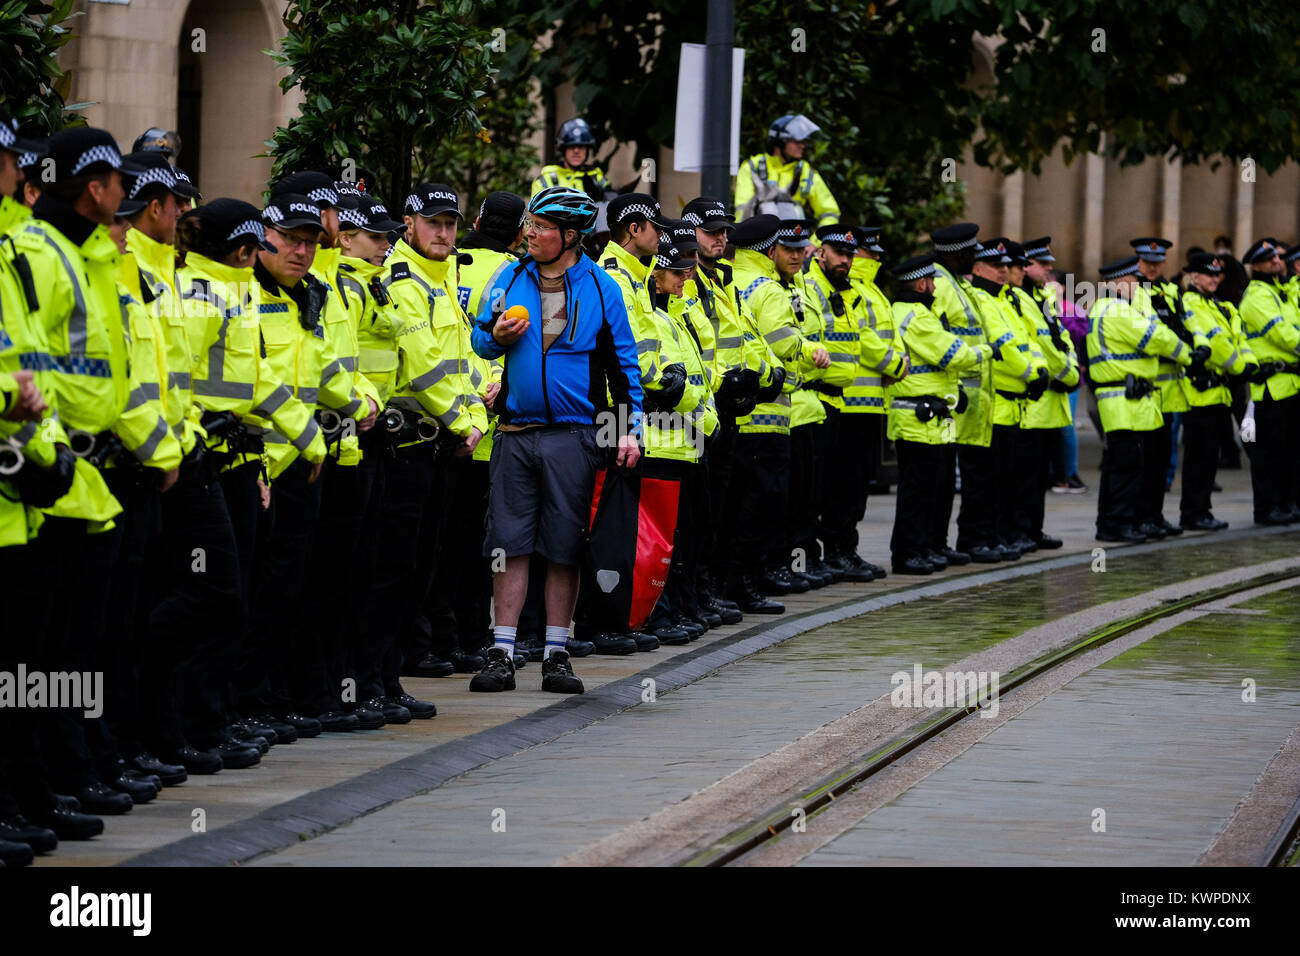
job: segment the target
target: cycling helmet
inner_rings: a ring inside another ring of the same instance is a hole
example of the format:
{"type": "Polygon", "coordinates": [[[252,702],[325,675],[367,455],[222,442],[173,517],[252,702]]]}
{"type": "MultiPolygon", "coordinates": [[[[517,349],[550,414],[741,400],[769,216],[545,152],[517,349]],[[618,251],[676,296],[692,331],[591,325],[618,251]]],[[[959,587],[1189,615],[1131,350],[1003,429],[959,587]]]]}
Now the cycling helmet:
{"type": "Polygon", "coordinates": [[[581,118],[573,118],[562,124],[557,134],[556,142],[557,148],[561,150],[573,146],[579,146],[596,147],[596,141],[593,134],[585,120],[581,118]]]}
{"type": "Polygon", "coordinates": [[[568,186],[552,186],[541,191],[532,198],[527,207],[528,213],[554,221],[566,229],[574,229],[584,236],[593,230],[597,214],[597,204],[585,193],[568,186]]]}

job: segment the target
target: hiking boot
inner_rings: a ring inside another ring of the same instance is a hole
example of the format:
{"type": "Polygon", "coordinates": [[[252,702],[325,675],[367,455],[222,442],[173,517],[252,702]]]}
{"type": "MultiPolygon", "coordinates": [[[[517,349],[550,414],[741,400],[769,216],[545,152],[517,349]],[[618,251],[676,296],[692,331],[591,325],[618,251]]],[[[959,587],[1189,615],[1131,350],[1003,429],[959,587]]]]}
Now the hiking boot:
{"type": "Polygon", "coordinates": [[[580,679],[575,677],[567,651],[554,651],[542,662],[542,690],[555,693],[580,694],[584,692],[584,687],[580,679]]]}
{"type": "Polygon", "coordinates": [[[503,648],[493,647],[488,650],[486,662],[481,671],[472,678],[469,689],[475,692],[498,692],[515,689],[516,685],[514,665],[510,655],[503,648]]]}

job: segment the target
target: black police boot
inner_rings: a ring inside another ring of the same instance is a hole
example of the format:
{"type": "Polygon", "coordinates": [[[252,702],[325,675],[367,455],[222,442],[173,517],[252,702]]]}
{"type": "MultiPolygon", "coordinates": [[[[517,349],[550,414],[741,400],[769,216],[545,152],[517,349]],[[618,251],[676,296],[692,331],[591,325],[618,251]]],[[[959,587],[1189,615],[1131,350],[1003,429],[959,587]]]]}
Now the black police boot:
{"type": "Polygon", "coordinates": [[[188,745],[164,753],[164,758],[168,764],[178,764],[184,767],[187,773],[198,775],[208,775],[217,773],[223,769],[223,761],[215,755],[188,745]]]}
{"type": "Polygon", "coordinates": [[[566,694],[584,694],[584,684],[574,673],[567,652],[555,650],[542,662],[542,691],[566,694]]]}
{"type": "Polygon", "coordinates": [[[245,722],[256,732],[266,736],[266,731],[270,731],[274,736],[274,744],[286,744],[296,742],[299,738],[299,734],[295,726],[268,713],[248,718],[245,722]]]}
{"type": "Polygon", "coordinates": [[[739,605],[739,609],[745,614],[783,614],[786,607],[781,603],[769,600],[760,592],[753,578],[746,576],[742,576],[732,589],[729,596],[739,605]]]}
{"type": "Polygon", "coordinates": [[[83,787],[74,794],[80,805],[87,813],[95,815],[118,815],[130,812],[135,802],[133,797],[124,792],[117,791],[98,781],[83,787]]]}
{"type": "Polygon", "coordinates": [[[648,632],[661,644],[667,646],[674,646],[687,644],[692,640],[690,632],[675,625],[670,620],[665,620],[656,626],[647,623],[648,632]]]}
{"type": "Polygon", "coordinates": [[[6,819],[0,819],[0,840],[12,843],[21,843],[36,853],[44,853],[51,852],[57,847],[58,837],[52,829],[34,824],[19,813],[6,819]]]}
{"type": "Polygon", "coordinates": [[[706,611],[716,614],[720,619],[721,625],[730,625],[740,623],[743,619],[743,614],[735,603],[729,601],[723,604],[722,599],[710,594],[701,598],[701,607],[706,611]]]}
{"type": "Polygon", "coordinates": [[[360,722],[356,715],[339,710],[332,710],[320,714],[317,718],[323,731],[330,732],[350,732],[360,729],[360,722]]]}
{"type": "Polygon", "coordinates": [[[453,665],[456,673],[476,673],[482,670],[486,663],[486,658],[483,653],[466,651],[458,647],[451,650],[450,661],[453,665]]]}
{"type": "Polygon", "coordinates": [[[1268,512],[1262,519],[1256,517],[1255,524],[1258,526],[1279,526],[1293,524],[1290,511],[1275,507],[1268,512]]]}
{"type": "Polygon", "coordinates": [[[1153,522],[1148,521],[1138,524],[1135,530],[1146,537],[1154,539],[1162,539],[1167,536],[1163,527],[1153,522]]]}
{"type": "Polygon", "coordinates": [[[31,864],[34,859],[34,851],[28,844],[11,842],[0,839],[0,866],[7,868],[20,868],[31,864]]]}
{"type": "Polygon", "coordinates": [[[637,652],[637,645],[634,639],[622,633],[603,631],[593,635],[591,643],[594,645],[596,654],[619,656],[631,654],[637,652]]]}
{"type": "Polygon", "coordinates": [[[1037,551],[1039,546],[1036,541],[1032,540],[1028,535],[1018,535],[1009,542],[1011,546],[1017,548],[1022,554],[1031,553],[1037,551]]]}
{"type": "Polygon", "coordinates": [[[977,545],[977,546],[961,549],[961,553],[967,553],[972,562],[989,564],[1001,562],[1004,558],[1001,550],[983,545],[977,545]]]}
{"type": "Polygon", "coordinates": [[[656,635],[642,631],[631,631],[628,636],[631,637],[636,644],[638,652],[647,652],[655,650],[659,648],[661,642],[656,635]]]}
{"type": "Polygon", "coordinates": [[[161,782],[155,787],[152,783],[132,778],[124,772],[117,777],[108,781],[105,785],[112,790],[130,797],[133,803],[137,805],[151,802],[161,790],[161,782]]]}
{"type": "Polygon", "coordinates": [[[408,724],[412,719],[411,713],[406,708],[383,697],[367,699],[363,704],[367,709],[380,712],[388,724],[408,724]]]}
{"type": "MultiPolygon", "coordinates": [[[[539,662],[543,659],[544,649],[544,642],[540,636],[531,635],[521,638],[517,638],[515,644],[516,654],[523,657],[528,662],[539,662]]],[[[516,667],[520,666],[516,660],[516,667]]]]}
{"type": "Polygon", "coordinates": [[[277,724],[283,724],[291,726],[299,739],[307,739],[319,736],[322,730],[321,722],[315,718],[307,716],[297,711],[288,711],[277,715],[277,724]]]}
{"type": "Polygon", "coordinates": [[[1095,536],[1096,540],[1106,542],[1131,543],[1144,543],[1147,539],[1146,535],[1130,526],[1109,527],[1099,526],[1095,536]]]}
{"type": "Polygon", "coordinates": [[[965,552],[954,548],[944,547],[939,553],[946,559],[949,566],[963,566],[972,563],[972,556],[965,552]]]}
{"type": "Polygon", "coordinates": [[[803,578],[795,575],[789,568],[783,565],[775,570],[775,573],[781,581],[787,585],[790,593],[804,593],[811,589],[811,585],[803,578]]]}
{"type": "Polygon", "coordinates": [[[913,556],[900,561],[896,560],[892,562],[892,569],[896,574],[909,575],[928,575],[934,572],[935,568],[928,560],[919,556],[913,556]]]}
{"type": "Polygon", "coordinates": [[[931,565],[935,571],[940,571],[948,568],[948,561],[946,557],[938,552],[931,550],[927,550],[921,557],[931,565]]]}
{"type": "Polygon", "coordinates": [[[1009,561],[1019,560],[1022,553],[1019,548],[1012,544],[1004,541],[998,541],[993,547],[1001,555],[1002,560],[1009,561]]]}
{"type": "Polygon", "coordinates": [[[1037,547],[1042,550],[1056,550],[1063,547],[1063,540],[1045,533],[1040,533],[1036,540],[1037,547]]]}
{"type": "Polygon", "coordinates": [[[357,718],[359,730],[369,730],[382,728],[387,723],[382,709],[371,707],[368,702],[358,703],[351,713],[357,718]]]}
{"type": "Polygon", "coordinates": [[[420,700],[406,693],[395,696],[388,695],[387,699],[395,702],[406,708],[410,712],[413,719],[430,719],[436,716],[437,711],[434,703],[420,700]]]}
{"type": "Polygon", "coordinates": [[[516,689],[515,669],[511,657],[503,648],[493,647],[488,650],[486,662],[480,672],[472,678],[469,687],[471,692],[500,692],[516,689]]]}
{"type": "Polygon", "coordinates": [[[223,769],[245,769],[256,765],[260,763],[262,752],[257,746],[239,741],[230,735],[208,751],[212,754],[218,756],[222,761],[223,769]]]}
{"type": "MultiPolygon", "coordinates": [[[[790,593],[791,589],[790,584],[781,579],[778,571],[767,570],[761,573],[755,583],[762,594],[769,595],[784,595],[790,593]]],[[[741,609],[744,610],[742,602],[741,609]]]]}
{"type": "Polygon", "coordinates": [[[1179,527],[1171,523],[1162,516],[1157,525],[1169,536],[1177,536],[1182,534],[1183,530],[1179,527]]]}
{"type": "Polygon", "coordinates": [[[674,610],[670,617],[672,626],[686,632],[691,640],[696,640],[706,632],[707,628],[701,624],[691,620],[680,610],[674,610]]]}
{"type": "Polygon", "coordinates": [[[852,583],[867,583],[875,579],[875,575],[862,559],[855,554],[836,554],[828,563],[833,570],[838,573],[840,580],[852,583]]]}
{"type": "Polygon", "coordinates": [[[265,755],[276,740],[274,733],[267,728],[256,727],[244,719],[229,726],[228,731],[236,740],[247,745],[256,746],[261,754],[265,755]]]}
{"type": "Polygon", "coordinates": [[[45,811],[32,813],[29,818],[36,825],[54,832],[58,840],[88,840],[103,833],[104,827],[103,820],[98,816],[71,809],[63,805],[58,805],[45,811]]]}
{"type": "Polygon", "coordinates": [[[565,649],[569,654],[571,658],[580,658],[589,656],[595,652],[595,647],[592,642],[571,637],[567,640],[565,649]]]}
{"type": "Polygon", "coordinates": [[[440,678],[452,676],[456,671],[456,665],[451,661],[443,660],[430,653],[420,660],[416,666],[416,672],[414,676],[429,678],[440,678]]]}
{"type": "Polygon", "coordinates": [[[127,766],[142,773],[151,774],[158,777],[163,785],[168,787],[178,785],[185,782],[188,777],[187,769],[181,764],[163,762],[145,750],[126,761],[127,766]]]}

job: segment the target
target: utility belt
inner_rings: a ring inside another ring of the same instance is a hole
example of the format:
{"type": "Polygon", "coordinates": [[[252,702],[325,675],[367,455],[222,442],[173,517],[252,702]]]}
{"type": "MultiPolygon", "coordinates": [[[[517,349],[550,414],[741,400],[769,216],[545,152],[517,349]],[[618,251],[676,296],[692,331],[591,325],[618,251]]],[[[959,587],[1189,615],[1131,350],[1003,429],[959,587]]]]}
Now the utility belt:
{"type": "Polygon", "coordinates": [[[843,387],[830,385],[820,381],[812,381],[799,386],[804,390],[813,391],[833,397],[842,397],[843,393],[843,387]]]}
{"type": "Polygon", "coordinates": [[[1261,376],[1267,373],[1267,377],[1278,374],[1300,374],[1300,364],[1291,364],[1278,360],[1273,360],[1260,363],[1261,376]]]}
{"type": "Polygon", "coordinates": [[[1115,387],[1123,387],[1125,399],[1139,399],[1151,394],[1156,390],[1154,380],[1139,378],[1130,372],[1123,381],[1103,382],[1094,382],[1094,388],[1115,387]]]}
{"type": "Polygon", "coordinates": [[[946,400],[941,397],[929,395],[920,396],[899,396],[891,399],[891,408],[908,409],[913,410],[918,420],[923,423],[927,422],[935,418],[946,419],[952,419],[952,412],[946,400]]]}
{"type": "Polygon", "coordinates": [[[69,447],[73,454],[101,470],[111,465],[118,467],[142,467],[139,461],[127,451],[119,438],[107,429],[96,434],[71,428],[68,432],[69,447]]]}
{"type": "Polygon", "coordinates": [[[406,446],[422,452],[431,452],[438,457],[448,454],[460,444],[459,438],[445,429],[441,422],[422,411],[416,411],[399,405],[390,404],[377,417],[374,431],[378,432],[391,452],[396,454],[399,447],[406,446]]]}
{"type": "Polygon", "coordinates": [[[219,471],[241,455],[259,456],[264,452],[265,444],[261,436],[251,432],[235,413],[230,411],[212,412],[204,412],[200,422],[210,439],[218,443],[225,442],[226,451],[215,451],[211,448],[206,449],[212,460],[215,470],[219,471]]]}
{"type": "Polygon", "coordinates": [[[1001,397],[1009,401],[1014,401],[1025,400],[1028,396],[1027,392],[1020,392],[1018,393],[1000,389],[996,389],[996,394],[1001,397]]]}
{"type": "Polygon", "coordinates": [[[1227,384],[1228,380],[1226,376],[1216,372],[1205,370],[1188,374],[1187,378],[1198,391],[1206,391],[1227,384]]]}

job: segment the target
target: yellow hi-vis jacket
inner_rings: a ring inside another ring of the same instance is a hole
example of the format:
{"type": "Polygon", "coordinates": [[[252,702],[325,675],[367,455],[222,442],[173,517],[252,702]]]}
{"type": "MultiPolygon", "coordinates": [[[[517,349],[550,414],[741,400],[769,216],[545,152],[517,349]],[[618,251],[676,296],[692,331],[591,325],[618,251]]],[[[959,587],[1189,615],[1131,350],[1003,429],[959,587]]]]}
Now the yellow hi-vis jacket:
{"type": "Polygon", "coordinates": [[[1104,430],[1154,430],[1162,427],[1163,417],[1158,392],[1154,391],[1139,398],[1125,398],[1125,377],[1131,374],[1154,385],[1159,356],[1167,356],[1181,366],[1190,364],[1190,349],[1153,313],[1135,311],[1129,302],[1118,298],[1104,298],[1096,301],[1089,311],[1089,323],[1086,341],[1089,360],[1089,372],[1104,430]]]}
{"type": "MultiPolygon", "coordinates": [[[[869,303],[860,286],[847,279],[840,287],[825,274],[819,261],[814,260],[804,278],[805,284],[822,319],[825,344],[832,363],[825,376],[826,384],[840,390],[839,394],[819,393],[821,403],[843,410],[883,412],[883,408],[866,404],[874,390],[883,396],[881,374],[896,376],[902,371],[903,357],[884,343],[870,319],[887,301],[881,295],[881,302],[869,303]]],[[[891,318],[885,325],[892,341],[893,331],[891,318]]]]}
{"type": "Polygon", "coordinates": [[[882,262],[859,255],[852,262],[849,274],[850,283],[859,296],[866,323],[860,333],[861,358],[854,382],[844,390],[844,412],[851,413],[885,414],[885,394],[882,376],[898,378],[902,371],[903,361],[902,352],[894,347],[894,329],[891,303],[874,281],[882,262]]]}
{"type": "Polygon", "coordinates": [[[344,257],[339,249],[320,247],[316,251],[310,273],[329,287],[330,296],[329,307],[322,312],[321,320],[325,338],[333,352],[343,375],[348,381],[347,388],[362,399],[356,414],[343,416],[353,422],[352,428],[345,424],[343,435],[331,445],[331,454],[343,465],[356,465],[362,457],[355,422],[369,417],[372,400],[378,412],[382,407],[377,389],[360,371],[360,353],[359,330],[365,305],[365,289],[343,269],[344,257]],[[349,288],[350,295],[345,299],[342,293],[342,284],[349,281],[353,283],[349,288]]]}
{"type": "MultiPolygon", "coordinates": [[[[1041,357],[1041,366],[1046,367],[1051,381],[1057,381],[1068,387],[1078,385],[1080,374],[1076,356],[1067,331],[1058,325],[1057,342],[1053,341],[1052,331],[1039,299],[1021,287],[1009,286],[1008,301],[1015,307],[1031,338],[1031,350],[1036,358],[1041,357]]],[[[1036,401],[1028,403],[1020,423],[1021,427],[1035,429],[1063,427],[1072,423],[1068,393],[1049,389],[1036,401]]]]}
{"type": "MultiPolygon", "coordinates": [[[[942,264],[935,263],[935,290],[932,311],[948,331],[961,337],[968,346],[986,344],[998,335],[986,336],[986,328],[999,329],[1001,324],[995,315],[986,322],[975,300],[973,287],[964,279],[954,275],[942,264]]],[[[988,447],[991,441],[995,396],[991,363],[985,362],[963,372],[958,384],[966,396],[966,409],[961,413],[954,413],[956,443],[988,447]]]]}
{"type": "MultiPolygon", "coordinates": [[[[1177,312],[1179,318],[1185,322],[1185,306],[1182,301],[1180,288],[1176,283],[1163,279],[1148,283],[1144,278],[1134,290],[1131,305],[1140,314],[1158,315],[1157,300],[1172,313],[1177,312]]],[[[1164,358],[1159,358],[1156,381],[1162,413],[1184,412],[1188,410],[1188,402],[1183,385],[1184,370],[1179,365],[1164,358]]],[[[1193,337],[1192,348],[1208,344],[1204,338],[1193,337]]]]}
{"type": "MultiPolygon", "coordinates": [[[[824,334],[825,328],[820,312],[810,301],[802,274],[797,274],[787,282],[781,282],[790,297],[791,307],[796,317],[796,328],[813,349],[820,347],[825,348],[824,334]]],[[[825,407],[819,399],[820,393],[816,389],[824,385],[826,371],[815,367],[802,377],[799,387],[791,397],[791,428],[822,422],[826,417],[825,407]]],[[[848,376],[840,375],[840,384],[851,380],[848,376]]]]}
{"type": "Polygon", "coordinates": [[[992,421],[994,425],[1019,425],[1026,403],[1025,394],[1029,381],[1036,375],[1025,330],[1018,316],[1001,294],[1003,286],[975,275],[971,281],[975,301],[984,321],[985,336],[996,352],[993,367],[993,384],[996,396],[994,400],[992,421]]]}
{"type": "MultiPolygon", "coordinates": [[[[1262,279],[1252,279],[1248,284],[1240,305],[1240,315],[1248,344],[1260,364],[1277,361],[1293,367],[1300,363],[1300,317],[1296,302],[1286,284],[1262,279]]],[[[1251,383],[1251,396],[1254,401],[1261,401],[1266,395],[1275,400],[1282,400],[1300,392],[1300,375],[1284,370],[1270,376],[1265,383],[1251,383]]]]}
{"type": "Polygon", "coordinates": [[[702,431],[708,408],[708,390],[698,352],[688,334],[666,309],[656,308],[653,315],[655,329],[650,339],[638,339],[638,351],[643,343],[654,348],[654,379],[642,379],[643,389],[652,388],[666,366],[677,363],[683,365],[687,373],[687,382],[681,398],[671,410],[643,409],[642,432],[645,455],[650,458],[668,459],[696,463],[702,454],[702,431]]]}
{"type": "Polygon", "coordinates": [[[814,219],[818,227],[841,220],[839,206],[823,179],[806,160],[801,159],[783,163],[773,153],[752,155],[742,162],[737,173],[734,202],[738,219],[747,219],[762,212],[763,198],[759,194],[764,188],[780,190],[803,211],[801,216],[786,215],[781,218],[801,218],[814,219]]]}
{"type": "Polygon", "coordinates": [[[400,321],[395,333],[399,357],[397,386],[389,403],[413,411],[421,411],[438,420],[452,435],[467,439],[473,428],[486,432],[487,412],[470,384],[469,356],[472,352],[468,325],[458,303],[454,261],[432,261],[400,239],[386,261],[383,286],[400,321]]]}
{"type": "Polygon", "coordinates": [[[888,400],[887,437],[929,444],[949,444],[955,441],[955,420],[937,415],[924,423],[917,418],[917,399],[926,396],[943,400],[950,412],[954,412],[960,391],[961,376],[990,364],[993,348],[986,343],[972,345],[948,329],[932,310],[933,296],[906,291],[892,306],[896,343],[908,356],[910,367],[907,377],[892,382],[886,389],[888,400]]]}
{"type": "MultiPolygon", "coordinates": [[[[504,270],[517,262],[517,257],[510,253],[481,247],[464,249],[471,261],[458,261],[458,298],[460,306],[472,328],[473,319],[481,310],[483,292],[494,284],[504,270]]],[[[471,386],[480,397],[485,395],[488,385],[501,382],[504,367],[502,358],[484,359],[471,349],[469,356],[471,386]]],[[[473,453],[473,460],[489,462],[495,434],[496,413],[486,409],[489,426],[473,453]]]]}
{"type": "MultiPolygon", "coordinates": [[[[206,412],[232,412],[257,435],[268,423],[312,464],[325,460],[326,447],[312,408],[302,403],[276,374],[263,354],[256,302],[253,297],[253,268],[234,268],[190,250],[177,274],[178,291],[194,356],[191,373],[193,396],[206,412]]],[[[243,453],[227,464],[227,470],[261,458],[243,453]]],[[[216,440],[210,446],[224,451],[227,443],[216,440]]]]}
{"type": "Polygon", "coordinates": [[[701,332],[701,342],[705,347],[702,356],[713,365],[713,381],[718,382],[729,369],[750,369],[758,373],[760,388],[771,385],[773,367],[779,361],[757,330],[748,311],[741,308],[739,294],[734,281],[734,265],[720,260],[713,269],[697,266],[695,277],[684,284],[683,296],[688,302],[696,300],[713,333],[712,357],[710,361],[707,340],[701,332]]]}
{"type": "MultiPolygon", "coordinates": [[[[1245,338],[1240,315],[1233,303],[1209,298],[1194,290],[1185,292],[1183,299],[1187,311],[1185,322],[1189,331],[1209,344],[1211,354],[1205,365],[1205,370],[1218,376],[1242,375],[1259,365],[1245,338]]],[[[1203,407],[1217,405],[1231,406],[1232,396],[1227,383],[1220,381],[1204,389],[1197,388],[1190,375],[1181,380],[1190,407],[1203,407]]]]}
{"type": "Polygon", "coordinates": [[[139,272],[129,251],[123,258],[120,273],[129,279],[136,278],[135,288],[119,282],[119,297],[128,320],[130,356],[129,364],[131,389],[126,407],[113,430],[125,448],[143,465],[165,471],[179,467],[183,454],[175,429],[183,432],[184,407],[177,402],[169,402],[166,386],[170,378],[162,322],[140,299],[139,272]]]}

